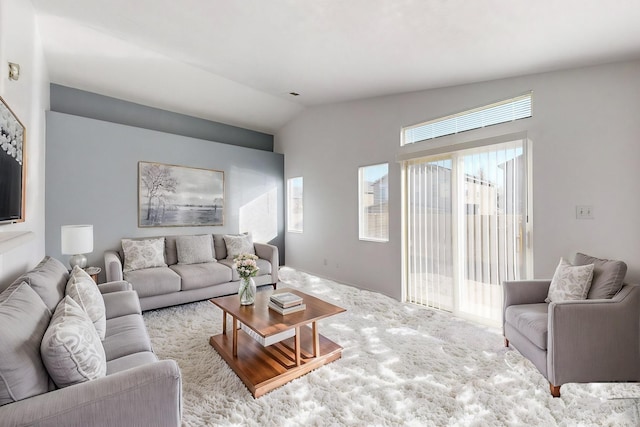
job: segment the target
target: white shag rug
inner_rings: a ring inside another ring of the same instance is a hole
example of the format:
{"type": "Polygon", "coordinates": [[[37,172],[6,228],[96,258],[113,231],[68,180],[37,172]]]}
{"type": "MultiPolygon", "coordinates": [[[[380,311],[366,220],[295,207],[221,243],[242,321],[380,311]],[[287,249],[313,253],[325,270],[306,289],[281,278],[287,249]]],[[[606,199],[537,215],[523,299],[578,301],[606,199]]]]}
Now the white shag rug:
{"type": "Polygon", "coordinates": [[[561,386],[562,398],[553,399],[549,392],[548,383],[531,363],[513,349],[504,347],[500,331],[479,326],[446,313],[399,302],[377,293],[361,290],[283,267],[280,272],[281,287],[296,288],[345,308],[347,312],[319,321],[320,333],[344,347],[342,358],[289,383],[257,399],[253,398],[242,382],[209,344],[209,337],[222,332],[222,312],[209,301],[147,312],[144,317],[156,354],[162,359],[175,359],[180,366],[183,380],[183,425],[188,426],[328,426],[397,426],[640,426],[640,384],[568,384],[561,386]]]}

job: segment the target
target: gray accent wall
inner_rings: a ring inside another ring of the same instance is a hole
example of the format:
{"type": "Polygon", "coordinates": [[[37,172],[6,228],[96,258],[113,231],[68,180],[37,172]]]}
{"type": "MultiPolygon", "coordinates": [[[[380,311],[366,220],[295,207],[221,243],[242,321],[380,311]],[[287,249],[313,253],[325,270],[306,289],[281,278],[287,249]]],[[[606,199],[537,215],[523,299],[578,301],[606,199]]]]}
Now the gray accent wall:
{"type": "Polygon", "coordinates": [[[46,253],[67,263],[69,257],[61,255],[60,242],[60,226],[67,224],[94,224],[94,252],[87,255],[90,265],[102,267],[101,277],[104,281],[104,250],[118,248],[121,237],[157,236],[181,234],[234,233],[249,231],[264,238],[255,238],[279,246],[281,264],[284,258],[284,156],[280,154],[120,124],[53,111],[46,114],[47,125],[46,140],[46,253]],[[138,228],[138,161],[144,161],[224,171],[225,187],[225,217],[223,226],[211,227],[162,227],[138,228]]]}
{"type": "Polygon", "coordinates": [[[153,130],[228,144],[269,151],[273,151],[274,139],[273,135],[172,112],[155,108],[56,84],[50,84],[51,110],[59,112],[117,123],[153,130]]]}

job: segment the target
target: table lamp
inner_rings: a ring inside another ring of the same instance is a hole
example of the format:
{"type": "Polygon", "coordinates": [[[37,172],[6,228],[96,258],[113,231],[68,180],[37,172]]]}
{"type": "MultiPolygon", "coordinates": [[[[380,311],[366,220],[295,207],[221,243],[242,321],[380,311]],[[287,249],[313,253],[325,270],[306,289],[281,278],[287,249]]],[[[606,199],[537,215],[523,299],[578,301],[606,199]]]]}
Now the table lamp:
{"type": "Polygon", "coordinates": [[[78,265],[81,269],[87,266],[87,259],[84,254],[93,252],[93,225],[65,225],[61,227],[61,250],[63,255],[72,255],[69,261],[72,270],[75,265],[78,265]]]}

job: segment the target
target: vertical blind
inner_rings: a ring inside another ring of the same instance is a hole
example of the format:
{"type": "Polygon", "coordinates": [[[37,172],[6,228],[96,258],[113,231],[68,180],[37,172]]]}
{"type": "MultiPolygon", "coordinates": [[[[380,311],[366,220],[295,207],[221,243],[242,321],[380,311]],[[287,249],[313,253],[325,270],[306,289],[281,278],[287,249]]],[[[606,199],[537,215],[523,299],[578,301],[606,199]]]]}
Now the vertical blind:
{"type": "Polygon", "coordinates": [[[406,296],[409,301],[497,322],[501,319],[502,295],[502,281],[526,278],[527,272],[526,216],[527,208],[527,189],[526,152],[523,140],[453,153],[446,159],[414,161],[407,164],[407,259],[406,296]]]}

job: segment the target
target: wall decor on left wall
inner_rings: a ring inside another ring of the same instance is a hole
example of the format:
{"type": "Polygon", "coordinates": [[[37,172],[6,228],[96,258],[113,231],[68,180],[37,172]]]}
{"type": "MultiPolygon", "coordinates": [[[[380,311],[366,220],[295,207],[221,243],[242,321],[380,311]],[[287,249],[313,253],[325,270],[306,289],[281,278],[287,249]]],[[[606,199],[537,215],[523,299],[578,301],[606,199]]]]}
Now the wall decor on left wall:
{"type": "Polygon", "coordinates": [[[224,171],[140,161],[138,165],[138,227],[195,226],[222,226],[224,222],[224,171]]]}
{"type": "Polygon", "coordinates": [[[26,130],[24,126],[10,108],[2,97],[0,98],[0,223],[24,222],[25,218],[25,193],[26,175],[25,136],[26,130]]]}

